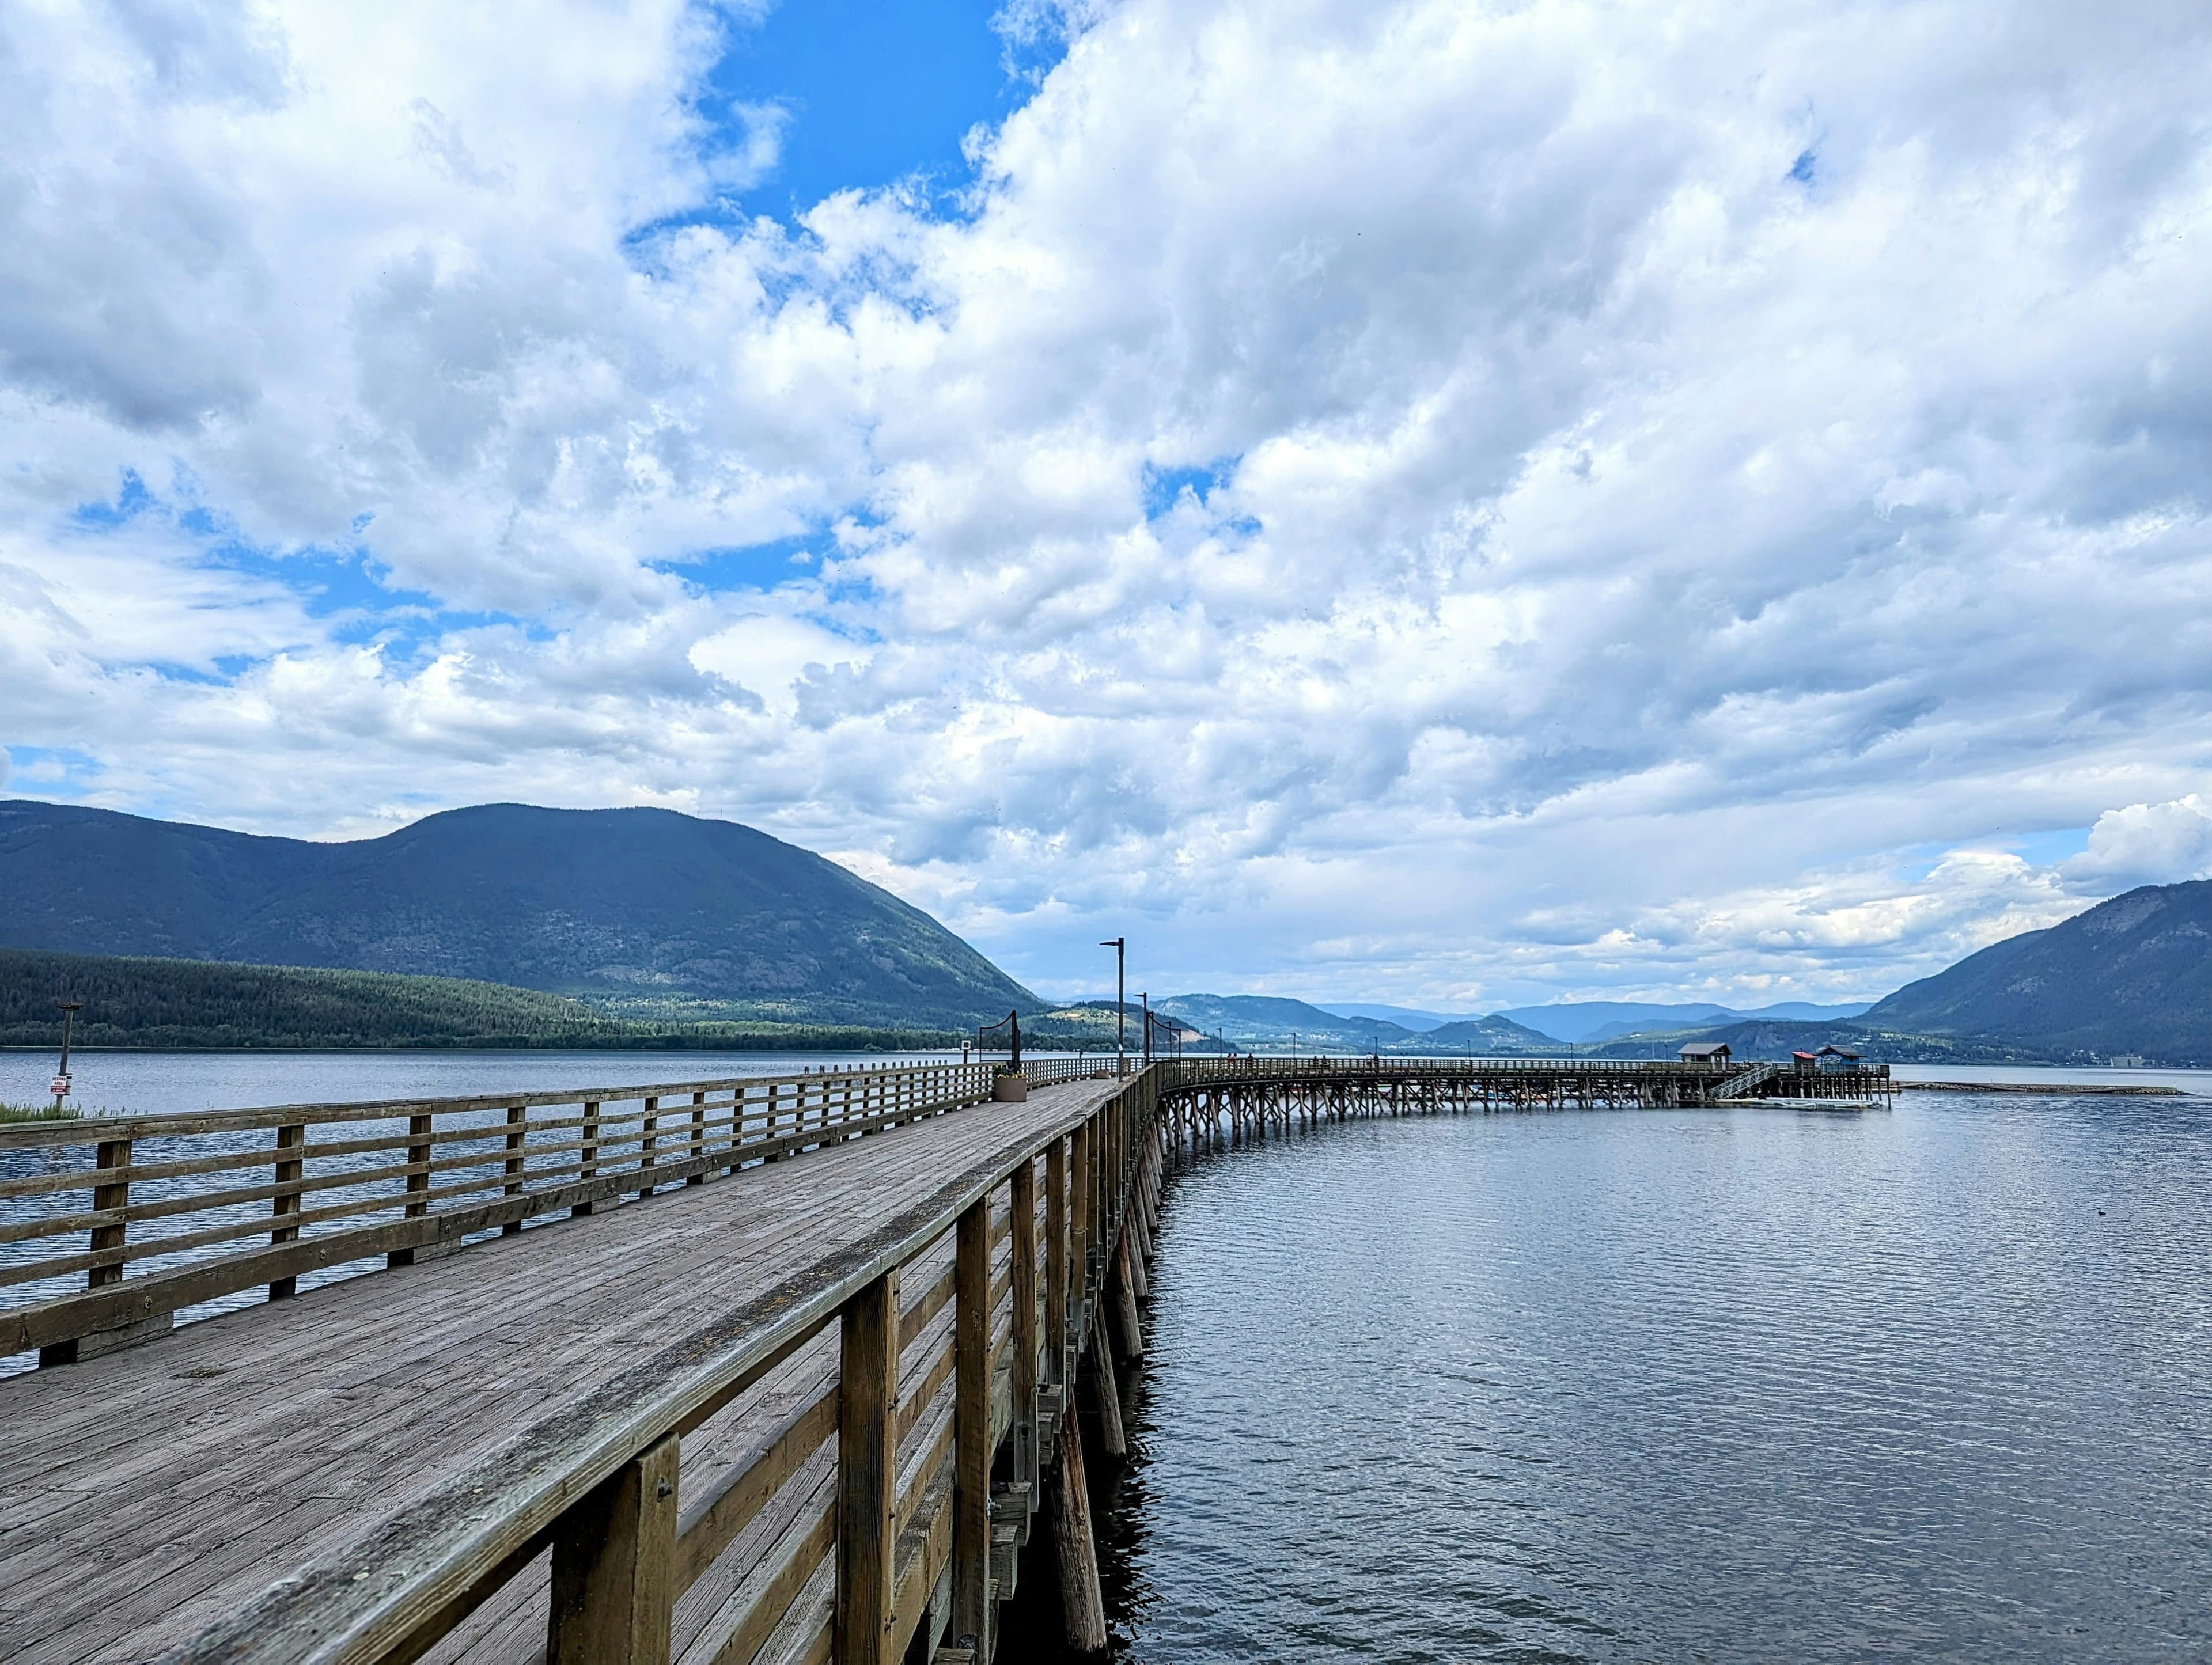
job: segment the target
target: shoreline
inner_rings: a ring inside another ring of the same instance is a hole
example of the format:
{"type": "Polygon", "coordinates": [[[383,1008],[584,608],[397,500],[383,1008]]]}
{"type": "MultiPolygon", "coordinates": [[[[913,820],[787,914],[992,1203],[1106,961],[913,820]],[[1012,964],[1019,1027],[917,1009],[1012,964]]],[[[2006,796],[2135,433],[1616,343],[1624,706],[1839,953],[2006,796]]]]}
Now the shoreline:
{"type": "Polygon", "coordinates": [[[2034,1096],[2066,1096],[2188,1097],[2194,1096],[2177,1087],[2159,1085],[2087,1084],[2057,1082],[1984,1082],[1901,1080],[1899,1084],[1905,1091],[2008,1094],[2034,1096]]]}

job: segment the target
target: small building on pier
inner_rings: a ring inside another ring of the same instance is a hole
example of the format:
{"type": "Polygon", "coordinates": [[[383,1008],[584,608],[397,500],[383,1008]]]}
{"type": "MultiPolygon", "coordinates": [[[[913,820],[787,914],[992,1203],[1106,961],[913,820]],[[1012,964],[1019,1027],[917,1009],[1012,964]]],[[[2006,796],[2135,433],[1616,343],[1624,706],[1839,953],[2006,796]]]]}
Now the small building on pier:
{"type": "Polygon", "coordinates": [[[1796,1070],[1803,1073],[1850,1072],[1859,1069],[1861,1059],[1859,1053],[1830,1044],[1814,1051],[1798,1050],[1792,1053],[1792,1062],[1796,1070]]]}
{"type": "Polygon", "coordinates": [[[1724,1065],[1731,1061],[1732,1053],[1729,1045],[1724,1042],[1692,1042],[1683,1045],[1680,1050],[1680,1059],[1683,1063],[1709,1066],[1724,1065]]]}

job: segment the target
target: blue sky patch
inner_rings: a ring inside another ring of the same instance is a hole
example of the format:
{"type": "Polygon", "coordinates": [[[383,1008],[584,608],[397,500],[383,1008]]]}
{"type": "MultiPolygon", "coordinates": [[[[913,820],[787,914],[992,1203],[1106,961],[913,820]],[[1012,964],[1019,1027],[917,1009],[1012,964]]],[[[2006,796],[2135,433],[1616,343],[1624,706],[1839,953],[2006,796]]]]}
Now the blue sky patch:
{"type": "Polygon", "coordinates": [[[339,551],[313,546],[281,554],[234,539],[209,549],[204,557],[208,565],[273,580],[299,596],[310,617],[321,617],[348,612],[380,613],[440,611],[436,599],[428,592],[390,588],[386,581],[388,573],[365,549],[339,551]]]}
{"type": "Polygon", "coordinates": [[[712,71],[701,105],[723,125],[731,148],[743,148],[748,125],[732,106],[776,104],[786,111],[779,164],[761,184],[744,194],[750,211],[793,215],[845,188],[880,186],[922,171],[946,189],[964,184],[970,175],[960,142],[976,123],[996,124],[1028,99],[1031,77],[1047,69],[1059,53],[1016,46],[1010,76],[1007,43],[992,27],[1000,0],[788,0],[756,28],[733,32],[726,52],[712,71]]]}
{"type": "Polygon", "coordinates": [[[1814,180],[1818,161],[1816,152],[1810,148],[1800,153],[1791,166],[1787,177],[1803,184],[1810,185],[1814,180]]]}
{"type": "Polygon", "coordinates": [[[2014,835],[2001,835],[2002,843],[2036,866],[2049,866],[2082,854],[2087,850],[2091,828],[2085,826],[2014,835]]]}
{"type": "Polygon", "coordinates": [[[1205,466],[1165,469],[1146,464],[1142,481],[1143,507],[1147,520],[1156,520],[1171,511],[1186,489],[1191,489],[1201,505],[1207,504],[1213,492],[1230,480],[1242,459],[1241,454],[1217,459],[1205,466]]]}
{"type": "Polygon", "coordinates": [[[136,470],[124,470],[116,497],[112,502],[92,501],[81,504],[72,512],[71,520],[79,526],[100,528],[118,526],[132,520],[155,505],[155,500],[136,470]]]}
{"type": "Polygon", "coordinates": [[[104,770],[100,762],[90,754],[71,748],[51,748],[16,744],[4,748],[9,764],[9,786],[17,788],[33,786],[46,791],[61,790],[81,791],[89,787],[104,770]]]}
{"type": "Polygon", "coordinates": [[[707,549],[678,557],[649,562],[653,569],[678,576],[706,595],[743,590],[765,592],[817,572],[822,560],[837,550],[835,532],[826,527],[759,544],[707,549]]]}

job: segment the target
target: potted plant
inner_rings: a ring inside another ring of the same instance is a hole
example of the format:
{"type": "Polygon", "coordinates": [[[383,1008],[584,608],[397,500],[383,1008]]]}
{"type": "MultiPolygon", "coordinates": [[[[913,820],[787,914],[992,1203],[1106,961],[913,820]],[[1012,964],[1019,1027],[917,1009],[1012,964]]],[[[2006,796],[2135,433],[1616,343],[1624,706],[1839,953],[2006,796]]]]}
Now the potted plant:
{"type": "Polygon", "coordinates": [[[994,1066],[993,1098],[996,1103],[1024,1103],[1028,1096],[1029,1085],[1024,1076],[1011,1063],[1003,1063],[994,1066]]]}

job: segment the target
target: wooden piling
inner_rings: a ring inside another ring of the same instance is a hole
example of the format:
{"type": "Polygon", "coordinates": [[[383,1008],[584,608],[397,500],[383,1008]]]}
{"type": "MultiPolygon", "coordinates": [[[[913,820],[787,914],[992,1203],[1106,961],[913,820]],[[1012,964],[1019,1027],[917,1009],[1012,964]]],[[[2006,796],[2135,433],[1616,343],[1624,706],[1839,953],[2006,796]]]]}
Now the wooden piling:
{"type": "Polygon", "coordinates": [[[1126,1231],[1117,1246],[1113,1281],[1115,1295],[1114,1303],[1119,1330],[1119,1340],[1125,1359],[1141,1359],[1145,1350],[1132,1274],[1132,1258],[1126,1231]]]}
{"type": "Polygon", "coordinates": [[[1106,1455],[1118,1460],[1126,1456],[1127,1449],[1121,1419],[1117,1381],[1103,1323],[1094,1323],[1091,1330],[1090,1352],[1102,1449],[1106,1455]]]}
{"type": "Polygon", "coordinates": [[[1107,1648],[1108,1638],[1082,1453],[1082,1443],[1073,1404],[1065,1409],[1059,1443],[1060,1460],[1054,1488],[1054,1522],[1062,1595],[1064,1638],[1069,1649],[1081,1656],[1097,1654],[1107,1648]]]}

